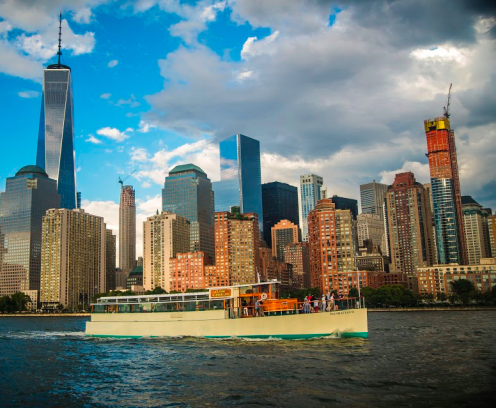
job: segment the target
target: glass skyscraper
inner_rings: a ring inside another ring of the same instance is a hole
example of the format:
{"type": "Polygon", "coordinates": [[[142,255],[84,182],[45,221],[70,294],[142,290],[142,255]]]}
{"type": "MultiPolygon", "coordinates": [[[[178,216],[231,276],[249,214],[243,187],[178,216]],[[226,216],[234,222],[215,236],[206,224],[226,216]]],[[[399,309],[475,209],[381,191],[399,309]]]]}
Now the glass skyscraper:
{"type": "Polygon", "coordinates": [[[60,207],[60,197],[57,193],[57,184],[55,180],[50,179],[43,169],[30,165],[20,169],[14,177],[7,178],[5,192],[0,193],[0,228],[3,245],[0,251],[3,255],[3,259],[0,265],[0,296],[10,295],[16,292],[40,289],[42,232],[42,218],[48,209],[60,207]]]}
{"type": "Polygon", "coordinates": [[[194,164],[188,164],[184,165],[178,165],[171,170],[165,180],[164,188],[162,191],[162,211],[169,212],[180,215],[190,221],[190,252],[202,251],[206,253],[214,260],[215,254],[214,217],[214,194],[212,190],[212,184],[204,171],[194,164]]]}
{"type": "Polygon", "coordinates": [[[220,165],[221,181],[212,183],[215,193],[215,212],[229,211],[231,206],[239,206],[241,213],[257,213],[260,227],[262,231],[263,216],[262,203],[261,174],[260,153],[260,142],[256,140],[241,134],[238,134],[220,142],[220,165]]]}
{"type": "Polygon", "coordinates": [[[44,71],[43,89],[38,142],[36,165],[44,169],[50,178],[57,181],[58,192],[61,196],[61,208],[77,209],[75,163],[73,109],[73,101],[71,75],[71,68],[60,63],[49,65],[44,71]]]}
{"type": "Polygon", "coordinates": [[[262,185],[263,215],[263,223],[264,239],[268,246],[272,248],[271,228],[280,221],[285,219],[291,221],[294,225],[299,225],[298,196],[298,192],[297,188],[288,184],[279,182],[270,182],[262,185]]]}
{"type": "Polygon", "coordinates": [[[367,214],[378,214],[383,220],[383,208],[386,195],[388,189],[387,185],[379,183],[374,180],[373,182],[365,184],[360,185],[360,196],[362,213],[367,214]]]}
{"type": "Polygon", "coordinates": [[[308,215],[315,207],[317,203],[321,198],[321,188],[323,185],[323,178],[315,174],[301,175],[300,180],[301,219],[302,241],[308,241],[308,228],[307,219],[308,215]]]}
{"type": "Polygon", "coordinates": [[[450,122],[448,116],[444,116],[424,121],[427,143],[430,175],[437,248],[438,255],[437,259],[440,264],[459,263],[457,264],[467,264],[467,255],[461,198],[461,194],[457,161],[457,157],[454,132],[450,126],[450,122]]]}

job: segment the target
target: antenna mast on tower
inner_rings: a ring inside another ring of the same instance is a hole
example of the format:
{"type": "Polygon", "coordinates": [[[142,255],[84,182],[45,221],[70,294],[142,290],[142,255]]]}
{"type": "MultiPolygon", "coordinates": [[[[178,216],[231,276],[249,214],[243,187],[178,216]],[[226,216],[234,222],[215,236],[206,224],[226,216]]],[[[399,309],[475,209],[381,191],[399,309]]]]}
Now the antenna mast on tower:
{"type": "Polygon", "coordinates": [[[59,30],[58,47],[58,54],[57,52],[58,58],[58,65],[62,64],[61,63],[60,58],[62,54],[61,51],[61,29],[62,15],[60,11],[59,18],[59,30]]]}

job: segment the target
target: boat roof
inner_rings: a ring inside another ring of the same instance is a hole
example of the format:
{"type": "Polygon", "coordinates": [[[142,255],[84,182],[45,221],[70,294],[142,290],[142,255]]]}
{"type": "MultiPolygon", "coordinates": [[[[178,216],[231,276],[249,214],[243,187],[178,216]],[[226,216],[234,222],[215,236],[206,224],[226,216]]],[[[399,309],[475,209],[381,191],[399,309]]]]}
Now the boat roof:
{"type": "Polygon", "coordinates": [[[236,288],[247,287],[260,286],[270,284],[280,284],[281,282],[276,280],[273,280],[269,281],[256,283],[244,284],[228,286],[210,287],[206,288],[209,289],[219,289],[236,288]]]}

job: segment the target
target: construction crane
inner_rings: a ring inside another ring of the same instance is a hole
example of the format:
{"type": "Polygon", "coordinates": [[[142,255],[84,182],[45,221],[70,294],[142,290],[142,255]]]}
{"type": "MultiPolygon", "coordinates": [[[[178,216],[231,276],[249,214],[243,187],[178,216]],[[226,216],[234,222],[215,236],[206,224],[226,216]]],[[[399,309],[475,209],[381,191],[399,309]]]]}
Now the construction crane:
{"type": "Polygon", "coordinates": [[[450,83],[450,85],[448,95],[447,103],[445,107],[443,107],[444,112],[443,116],[449,119],[450,115],[449,109],[450,107],[450,101],[451,93],[452,83],[450,83]]]}
{"type": "Polygon", "coordinates": [[[132,172],[125,177],[123,178],[125,179],[121,179],[120,175],[119,178],[118,184],[119,183],[121,184],[121,188],[123,188],[123,185],[124,181],[137,171],[138,170],[133,170],[132,172]]]}

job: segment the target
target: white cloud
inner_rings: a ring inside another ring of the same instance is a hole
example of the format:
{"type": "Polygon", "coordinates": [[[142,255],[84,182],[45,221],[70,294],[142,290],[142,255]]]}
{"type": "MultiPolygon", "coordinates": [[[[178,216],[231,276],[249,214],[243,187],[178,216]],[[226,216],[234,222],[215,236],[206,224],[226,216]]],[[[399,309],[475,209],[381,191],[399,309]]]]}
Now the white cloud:
{"type": "Polygon", "coordinates": [[[43,70],[43,65],[31,57],[20,54],[17,49],[7,42],[0,39],[0,72],[9,75],[41,82],[43,70]]]}
{"type": "Polygon", "coordinates": [[[126,132],[122,132],[115,128],[108,127],[104,127],[96,131],[97,135],[104,136],[118,142],[121,142],[125,140],[130,137],[126,132]]]}
{"type": "Polygon", "coordinates": [[[136,97],[134,95],[130,95],[132,96],[128,99],[127,100],[123,99],[119,99],[117,103],[116,102],[116,106],[129,105],[129,107],[133,108],[141,105],[140,104],[140,103],[136,101],[136,97]]]}
{"type": "Polygon", "coordinates": [[[110,98],[112,94],[108,93],[104,93],[100,95],[100,98],[104,99],[108,99],[110,98]]]}
{"type": "Polygon", "coordinates": [[[1,36],[7,33],[12,30],[13,26],[6,21],[0,21],[0,36],[1,36]]]}
{"type": "Polygon", "coordinates": [[[143,133],[148,133],[151,129],[156,127],[155,125],[148,123],[142,120],[141,120],[139,124],[138,132],[143,133]]]}
{"type": "Polygon", "coordinates": [[[131,162],[138,167],[138,172],[134,175],[138,180],[149,181],[155,184],[162,185],[165,177],[172,168],[176,165],[189,163],[193,163],[203,169],[210,179],[213,181],[220,179],[219,153],[218,146],[205,139],[196,142],[183,144],[177,148],[170,150],[164,148],[150,155],[145,149],[132,149],[130,153],[131,162]]]}
{"type": "Polygon", "coordinates": [[[93,16],[92,12],[90,7],[84,7],[74,12],[73,13],[73,20],[80,24],[88,24],[90,23],[93,16]]]}
{"type": "Polygon", "coordinates": [[[22,91],[18,92],[18,95],[23,98],[36,98],[39,96],[39,92],[37,91],[29,90],[27,91],[22,91]]]}
{"type": "Polygon", "coordinates": [[[269,55],[273,54],[277,51],[277,47],[273,44],[276,40],[279,35],[279,31],[275,31],[274,33],[260,40],[256,37],[249,37],[245,42],[242,49],[241,53],[241,57],[246,60],[251,57],[265,54],[269,55]]]}
{"type": "Polygon", "coordinates": [[[98,139],[93,135],[89,135],[89,136],[85,141],[90,143],[97,144],[102,144],[103,142],[99,139],[98,139]]]}
{"type": "Polygon", "coordinates": [[[108,63],[108,67],[111,68],[112,68],[118,65],[118,60],[112,60],[108,63]]]}
{"type": "Polygon", "coordinates": [[[409,172],[413,173],[417,182],[424,184],[426,183],[430,183],[430,179],[429,166],[427,162],[425,163],[406,161],[400,169],[389,171],[382,171],[380,174],[381,178],[380,182],[384,184],[391,185],[393,182],[396,174],[400,173],[409,172]]]}

